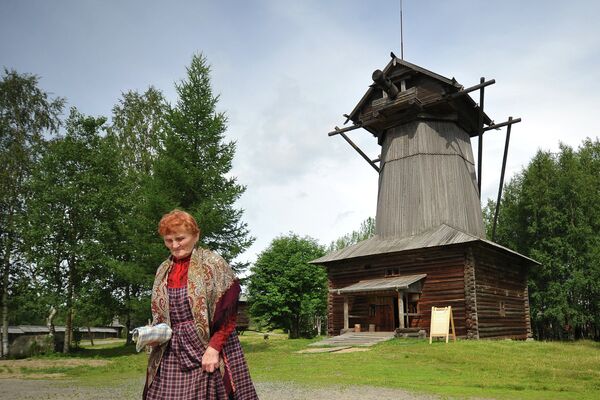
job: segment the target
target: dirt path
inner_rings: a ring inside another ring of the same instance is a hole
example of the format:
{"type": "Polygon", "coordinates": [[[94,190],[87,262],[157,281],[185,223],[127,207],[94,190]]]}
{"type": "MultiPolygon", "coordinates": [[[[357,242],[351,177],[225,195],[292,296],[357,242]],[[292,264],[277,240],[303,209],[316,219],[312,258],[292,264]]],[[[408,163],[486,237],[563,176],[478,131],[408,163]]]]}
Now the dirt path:
{"type": "MultiPolygon", "coordinates": [[[[0,379],[0,399],[23,400],[37,400],[41,399],[104,400],[109,399],[140,400],[143,383],[142,378],[138,381],[134,380],[112,388],[105,388],[74,386],[70,381],[56,380],[0,379]]],[[[325,388],[308,388],[300,385],[280,383],[259,382],[256,385],[260,400],[303,400],[324,399],[367,400],[440,400],[438,396],[418,395],[401,390],[359,386],[348,387],[332,386],[325,388]]]]}

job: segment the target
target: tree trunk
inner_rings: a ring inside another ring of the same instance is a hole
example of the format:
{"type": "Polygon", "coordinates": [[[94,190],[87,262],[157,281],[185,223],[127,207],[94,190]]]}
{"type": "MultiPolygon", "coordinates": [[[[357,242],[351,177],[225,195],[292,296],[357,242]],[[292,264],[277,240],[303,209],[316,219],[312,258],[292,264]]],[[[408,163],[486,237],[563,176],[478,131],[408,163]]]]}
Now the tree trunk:
{"type": "Polygon", "coordinates": [[[293,316],[291,322],[291,324],[289,334],[289,338],[292,339],[296,339],[300,337],[299,333],[300,327],[299,321],[299,317],[295,316],[293,316]]]}
{"type": "Polygon", "coordinates": [[[63,353],[67,354],[70,350],[70,346],[72,339],[72,330],[73,308],[73,299],[74,287],[73,289],[74,281],[73,282],[74,269],[75,267],[73,257],[69,261],[69,272],[67,282],[67,312],[65,328],[65,336],[64,340],[63,353]]]}
{"type": "Polygon", "coordinates": [[[49,332],[49,336],[54,337],[55,335],[55,326],[54,328],[53,320],[57,312],[56,308],[53,306],[50,307],[50,312],[47,318],[46,323],[49,332]]]}
{"type": "Polygon", "coordinates": [[[70,351],[70,346],[72,339],[72,306],[68,304],[65,328],[63,351],[64,354],[68,354],[70,351]]]}
{"type": "Polygon", "coordinates": [[[88,334],[90,339],[91,345],[92,346],[94,346],[93,335],[92,330],[91,332],[91,328],[88,324],[88,334]]]}
{"type": "Polygon", "coordinates": [[[12,243],[12,238],[9,232],[3,256],[2,277],[2,343],[0,355],[3,359],[8,356],[9,349],[8,324],[8,291],[10,268],[10,259],[12,243]]]}
{"type": "Polygon", "coordinates": [[[126,292],[125,296],[126,302],[126,344],[129,345],[133,343],[131,331],[132,331],[131,320],[130,301],[131,285],[127,283],[126,288],[126,292]]]}

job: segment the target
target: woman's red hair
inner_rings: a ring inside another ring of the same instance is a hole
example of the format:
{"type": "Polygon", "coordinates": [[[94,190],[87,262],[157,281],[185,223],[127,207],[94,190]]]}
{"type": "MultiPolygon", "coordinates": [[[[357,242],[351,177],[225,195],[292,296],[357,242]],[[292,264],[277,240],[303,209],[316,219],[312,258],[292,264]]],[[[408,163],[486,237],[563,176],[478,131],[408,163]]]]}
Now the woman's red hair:
{"type": "Polygon", "coordinates": [[[178,209],[174,209],[162,217],[158,225],[158,233],[163,236],[184,230],[189,233],[194,234],[200,234],[200,230],[194,217],[186,212],[178,209]]]}

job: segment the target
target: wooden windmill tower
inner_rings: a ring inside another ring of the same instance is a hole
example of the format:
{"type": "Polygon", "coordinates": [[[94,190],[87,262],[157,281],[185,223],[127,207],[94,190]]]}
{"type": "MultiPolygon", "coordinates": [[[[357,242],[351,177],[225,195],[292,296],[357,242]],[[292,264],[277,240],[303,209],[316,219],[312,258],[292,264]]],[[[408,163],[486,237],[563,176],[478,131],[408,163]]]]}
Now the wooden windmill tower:
{"type": "Polygon", "coordinates": [[[379,174],[375,237],[312,261],[327,267],[329,282],[329,334],[334,335],[359,323],[363,329],[410,331],[429,328],[431,306],[452,306],[458,335],[471,338],[490,337],[528,338],[531,334],[527,285],[527,270],[537,262],[486,239],[480,203],[482,135],[487,130],[508,126],[507,148],[511,125],[521,120],[512,118],[501,124],[494,124],[483,111],[484,88],[495,82],[482,79],[478,85],[465,89],[457,82],[397,58],[392,53],[392,59],[384,69],[373,72],[373,83],[351,113],[344,116],[354,124],[345,129],[336,128],[329,136],[342,135],[379,174]],[[351,141],[346,132],[361,128],[369,131],[382,147],[380,157],[372,161],[351,141]],[[474,160],[470,137],[479,136],[478,164],[474,160]],[[480,90],[479,106],[468,94],[480,90]]]}

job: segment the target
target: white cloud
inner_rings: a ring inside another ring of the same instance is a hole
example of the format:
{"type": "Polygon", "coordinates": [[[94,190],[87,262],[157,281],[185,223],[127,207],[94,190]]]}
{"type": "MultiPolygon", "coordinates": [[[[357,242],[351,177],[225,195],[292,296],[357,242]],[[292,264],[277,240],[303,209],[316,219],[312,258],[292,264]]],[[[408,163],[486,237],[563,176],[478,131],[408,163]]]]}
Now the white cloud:
{"type": "MultiPolygon", "coordinates": [[[[203,52],[212,66],[214,92],[222,94],[219,106],[230,117],[227,138],[238,141],[232,174],[249,187],[239,203],[257,242],[242,258],[252,259],[277,235],[292,231],[313,236],[324,244],[359,227],[363,220],[376,214],[377,174],[339,137],[327,137],[327,132],[343,122],[342,113],[349,113],[367,89],[373,69],[385,67],[390,49],[399,54],[399,28],[398,1],[389,0],[373,3],[358,1],[338,1],[178,2],[177,7],[147,6],[146,0],[102,5],[103,14],[119,17],[87,26],[82,15],[94,15],[97,6],[66,0],[50,7],[34,7],[26,2],[16,3],[0,16],[0,52],[5,66],[41,75],[56,94],[67,96],[70,102],[90,114],[108,113],[122,91],[154,85],[173,99],[172,83],[182,78],[193,53],[203,52]],[[68,28],[61,22],[72,21],[68,28]]],[[[538,148],[556,150],[559,140],[576,147],[587,136],[598,136],[595,119],[600,99],[600,27],[595,20],[600,10],[600,2],[590,1],[551,4],[541,0],[525,2],[509,0],[492,2],[419,0],[405,3],[405,59],[448,77],[455,76],[465,87],[478,83],[480,76],[497,79],[497,84],[486,89],[486,112],[499,123],[511,115],[524,120],[513,128],[507,167],[507,180],[527,164],[538,148]]],[[[483,163],[483,200],[496,197],[504,144],[504,131],[485,133],[483,163]]],[[[380,152],[374,137],[361,129],[348,134],[373,159],[380,152]]]]}

